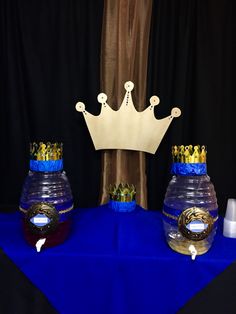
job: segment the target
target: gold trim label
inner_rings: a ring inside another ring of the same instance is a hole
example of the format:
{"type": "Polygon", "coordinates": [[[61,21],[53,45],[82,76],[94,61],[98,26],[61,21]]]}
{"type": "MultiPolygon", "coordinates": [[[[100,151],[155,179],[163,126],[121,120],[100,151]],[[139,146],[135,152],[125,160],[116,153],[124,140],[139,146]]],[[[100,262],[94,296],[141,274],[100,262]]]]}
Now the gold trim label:
{"type": "Polygon", "coordinates": [[[210,214],[205,208],[196,207],[192,207],[184,210],[179,217],[178,222],[178,226],[179,230],[184,237],[190,240],[197,241],[203,240],[207,237],[208,237],[211,232],[213,227],[214,221],[213,217],[210,214]]]}
{"type": "Polygon", "coordinates": [[[29,209],[26,214],[26,220],[32,232],[37,234],[44,235],[48,234],[56,229],[59,221],[59,215],[57,211],[53,205],[49,203],[45,202],[40,202],[32,205],[29,209]]]}

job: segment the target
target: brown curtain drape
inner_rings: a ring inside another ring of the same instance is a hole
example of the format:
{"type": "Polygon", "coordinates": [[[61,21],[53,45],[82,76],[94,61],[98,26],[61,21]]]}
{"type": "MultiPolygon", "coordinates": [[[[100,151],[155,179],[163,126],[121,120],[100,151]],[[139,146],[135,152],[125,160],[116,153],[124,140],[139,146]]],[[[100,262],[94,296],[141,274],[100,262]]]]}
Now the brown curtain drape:
{"type": "MultiPolygon", "coordinates": [[[[152,6],[152,0],[104,0],[104,7],[101,52],[101,91],[107,94],[108,98],[108,103],[114,110],[119,108],[125,94],[124,85],[125,81],[132,81],[135,87],[132,93],[135,106],[138,111],[142,111],[146,106],[147,101],[146,96],[147,66],[149,37],[152,6]]],[[[135,185],[137,190],[136,202],[146,209],[147,207],[146,164],[145,159],[145,153],[136,151],[120,150],[106,150],[102,152],[102,162],[101,195],[100,204],[107,202],[107,187],[111,184],[123,182],[131,183],[135,185]]],[[[129,131],[127,129],[127,137],[129,131]]]]}

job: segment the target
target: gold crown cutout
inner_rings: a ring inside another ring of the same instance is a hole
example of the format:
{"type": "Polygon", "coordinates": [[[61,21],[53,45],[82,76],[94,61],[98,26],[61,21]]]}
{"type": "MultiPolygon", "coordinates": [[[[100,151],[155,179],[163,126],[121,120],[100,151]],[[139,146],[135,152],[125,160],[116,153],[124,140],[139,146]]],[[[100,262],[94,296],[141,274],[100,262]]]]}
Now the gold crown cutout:
{"type": "Polygon", "coordinates": [[[206,163],[206,158],[207,150],[205,145],[199,146],[201,145],[188,145],[186,146],[182,145],[176,146],[178,145],[174,145],[173,147],[172,145],[172,154],[173,162],[184,163],[206,163]]]}
{"type": "Polygon", "coordinates": [[[135,108],[132,99],[131,91],[133,90],[134,86],[133,82],[129,81],[124,84],[126,92],[122,104],[118,110],[114,110],[106,103],[107,99],[107,95],[103,93],[100,93],[97,98],[99,103],[101,103],[101,111],[99,115],[95,116],[86,111],[84,103],[80,102],[76,103],[76,110],[82,112],[91,136],[94,145],[96,150],[105,149],[123,149],[148,152],[154,154],[156,151],[170,124],[173,118],[181,116],[181,110],[176,107],[171,110],[171,115],[168,116],[162,119],[156,119],[154,115],[154,107],[159,104],[160,100],[157,96],[152,96],[150,99],[150,106],[140,113],[135,108]]]}
{"type": "Polygon", "coordinates": [[[113,184],[115,185],[110,185],[108,189],[108,192],[110,196],[110,200],[118,201],[123,202],[130,202],[135,200],[136,190],[135,186],[133,184],[129,185],[128,183],[120,183],[119,185],[113,184]]]}
{"type": "Polygon", "coordinates": [[[42,142],[38,142],[40,143],[32,142],[34,143],[30,143],[30,158],[33,160],[39,160],[43,161],[50,160],[58,160],[62,159],[63,151],[63,144],[61,143],[54,143],[48,142],[46,143],[42,142]]]}

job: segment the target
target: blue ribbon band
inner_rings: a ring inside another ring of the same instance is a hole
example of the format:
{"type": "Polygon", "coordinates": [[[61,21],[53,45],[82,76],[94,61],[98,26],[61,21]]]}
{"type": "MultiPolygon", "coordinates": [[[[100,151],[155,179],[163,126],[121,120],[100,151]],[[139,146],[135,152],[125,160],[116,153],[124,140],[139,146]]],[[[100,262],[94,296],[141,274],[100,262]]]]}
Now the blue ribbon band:
{"type": "Polygon", "coordinates": [[[30,170],[38,172],[50,172],[61,171],[63,168],[63,159],[58,159],[60,160],[49,160],[45,161],[37,160],[30,160],[30,170]]]}
{"type": "MultiPolygon", "coordinates": [[[[166,204],[164,204],[162,212],[163,216],[164,219],[168,222],[172,224],[178,224],[178,219],[181,214],[183,211],[184,210],[175,209],[165,205],[166,204]]],[[[214,209],[209,212],[210,214],[216,222],[218,215],[218,208],[217,208],[215,209],[214,209]]]]}
{"type": "Polygon", "coordinates": [[[172,165],[171,172],[176,175],[189,176],[205,175],[207,172],[207,168],[206,163],[173,163],[172,165]]]}
{"type": "Polygon", "coordinates": [[[136,205],[136,201],[127,202],[123,202],[110,200],[108,204],[110,208],[116,212],[131,212],[135,210],[136,205]]]}
{"type": "MultiPolygon", "coordinates": [[[[51,204],[55,207],[57,211],[63,211],[73,206],[73,200],[68,201],[60,204],[54,204],[52,199],[50,198],[43,198],[45,199],[40,198],[38,201],[38,203],[42,203],[42,202],[51,204]]],[[[20,202],[20,207],[24,209],[25,210],[27,210],[33,205],[31,204],[20,202]]],[[[34,202],[35,203],[37,203],[36,199],[34,202]]]]}
{"type": "MultiPolygon", "coordinates": [[[[65,203],[59,204],[53,204],[52,202],[50,203],[50,199],[44,200],[41,199],[39,202],[45,202],[49,203],[53,205],[58,212],[59,214],[59,222],[62,222],[70,218],[71,214],[72,214],[73,206],[73,200],[69,201],[65,203]]],[[[20,206],[20,210],[25,213],[32,205],[33,204],[29,204],[23,203],[21,201],[20,206]]]]}

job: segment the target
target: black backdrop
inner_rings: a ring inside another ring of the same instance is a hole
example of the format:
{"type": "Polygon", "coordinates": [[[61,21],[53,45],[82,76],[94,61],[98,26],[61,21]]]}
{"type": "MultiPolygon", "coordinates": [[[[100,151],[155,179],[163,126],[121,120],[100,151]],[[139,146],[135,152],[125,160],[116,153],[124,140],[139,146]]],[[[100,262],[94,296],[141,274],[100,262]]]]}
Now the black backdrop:
{"type": "MultiPolygon", "coordinates": [[[[103,0],[49,0],[45,1],[15,0],[0,0],[0,122],[1,150],[0,154],[1,192],[1,210],[16,209],[19,199],[23,182],[28,170],[29,142],[35,140],[64,141],[64,166],[71,184],[76,206],[85,207],[97,205],[100,181],[100,152],[94,149],[82,115],[75,111],[75,103],[79,100],[85,102],[87,110],[98,115],[100,107],[96,98],[100,91],[99,78],[100,47],[103,7],[103,0]]],[[[156,115],[159,119],[169,114],[172,107],[178,105],[182,111],[182,116],[174,120],[164,139],[155,155],[147,155],[148,194],[149,208],[160,209],[170,176],[170,147],[174,144],[205,144],[208,148],[208,172],[215,186],[221,211],[225,209],[227,198],[236,196],[236,169],[234,161],[235,147],[235,139],[232,90],[232,29],[233,25],[232,0],[154,0],[153,5],[153,14],[150,40],[147,103],[150,96],[157,94],[162,101],[156,110],[156,115]]]]}
{"type": "Polygon", "coordinates": [[[82,0],[49,0],[45,1],[17,0],[1,0],[0,35],[1,46],[0,51],[0,69],[1,106],[0,119],[2,152],[0,158],[2,184],[1,191],[2,210],[17,208],[23,182],[28,170],[29,146],[29,141],[62,141],[64,145],[64,166],[73,190],[76,206],[92,206],[97,204],[100,180],[100,153],[94,150],[82,115],[75,110],[75,105],[78,100],[85,102],[88,109],[96,113],[100,112],[96,97],[100,91],[99,82],[99,67],[101,32],[103,8],[103,1],[82,0]]]}
{"type": "Polygon", "coordinates": [[[236,191],[235,178],[236,174],[235,157],[236,152],[234,142],[235,133],[234,129],[235,121],[232,93],[232,52],[233,2],[229,0],[196,0],[184,1],[159,0],[154,2],[153,10],[152,29],[150,48],[148,84],[149,88],[149,95],[157,93],[161,100],[160,106],[155,107],[157,117],[167,116],[172,107],[177,105],[182,111],[182,116],[174,120],[155,156],[148,155],[148,176],[149,206],[153,208],[161,208],[164,195],[170,176],[168,176],[171,161],[170,148],[172,144],[205,144],[208,149],[207,159],[208,173],[216,189],[220,211],[224,212],[228,197],[236,198],[236,191]]]}

